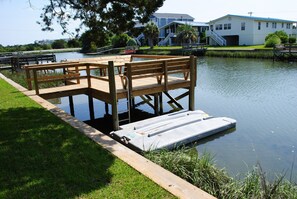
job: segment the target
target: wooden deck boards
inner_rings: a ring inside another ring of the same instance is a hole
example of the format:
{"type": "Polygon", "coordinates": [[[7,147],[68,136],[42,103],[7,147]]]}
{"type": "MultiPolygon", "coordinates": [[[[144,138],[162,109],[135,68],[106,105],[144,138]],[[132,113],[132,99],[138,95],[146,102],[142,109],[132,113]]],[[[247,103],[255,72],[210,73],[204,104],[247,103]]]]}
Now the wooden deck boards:
{"type": "MultiPolygon", "coordinates": [[[[74,84],[64,86],[49,88],[39,89],[39,95],[44,98],[47,99],[62,97],[73,95],[84,94],[89,94],[88,82],[87,78],[80,79],[80,84],[76,84],[76,80],[69,81],[74,84]]],[[[137,79],[133,80],[133,88],[132,92],[133,96],[137,96],[157,93],[166,91],[164,83],[164,79],[160,84],[157,83],[157,79],[154,77],[146,77],[148,78],[137,79]]],[[[91,92],[93,97],[108,103],[110,103],[110,96],[109,85],[108,81],[101,80],[92,78],[91,81],[91,92]]],[[[169,76],[168,79],[168,90],[171,90],[179,88],[186,88],[190,86],[190,80],[184,80],[184,78],[175,77],[169,76]]],[[[119,75],[116,75],[115,77],[117,96],[118,99],[127,98],[127,90],[124,89],[119,75]]],[[[36,93],[33,89],[32,91],[28,91],[28,94],[32,95],[36,93]]]]}

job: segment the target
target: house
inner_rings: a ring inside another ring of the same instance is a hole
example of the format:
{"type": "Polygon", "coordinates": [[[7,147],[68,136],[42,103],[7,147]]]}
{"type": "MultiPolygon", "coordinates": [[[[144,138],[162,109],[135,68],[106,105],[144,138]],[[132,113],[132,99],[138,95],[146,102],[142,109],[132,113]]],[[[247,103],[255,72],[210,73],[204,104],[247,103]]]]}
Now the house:
{"type": "Polygon", "coordinates": [[[296,37],[296,21],[284,20],[283,19],[267,18],[248,16],[232,15],[228,14],[228,15],[218,18],[209,22],[209,30],[206,35],[207,37],[208,44],[213,45],[227,46],[244,45],[259,45],[265,43],[265,37],[270,33],[277,31],[285,31],[289,36],[296,37]]]}
{"type": "Polygon", "coordinates": [[[178,45],[179,43],[176,38],[178,26],[187,24],[188,25],[192,26],[196,31],[198,35],[198,43],[200,43],[200,37],[204,31],[208,30],[208,24],[202,22],[198,22],[190,21],[191,22],[183,21],[173,21],[159,28],[160,32],[162,31],[164,34],[165,32],[164,36],[158,38],[160,39],[158,45],[178,45]]]}
{"type": "MultiPolygon", "coordinates": [[[[169,13],[155,13],[150,17],[150,21],[151,21],[156,24],[156,25],[159,29],[159,34],[158,45],[169,45],[176,44],[176,39],[175,41],[177,27],[180,25],[184,24],[188,24],[193,26],[197,31],[198,32],[204,31],[208,28],[208,24],[204,23],[194,22],[194,18],[187,14],[169,13]]],[[[145,35],[141,34],[136,38],[137,42],[142,41],[140,40],[144,38],[144,36],[145,35]]],[[[136,24],[135,28],[141,28],[145,26],[145,24],[136,24]]]]}

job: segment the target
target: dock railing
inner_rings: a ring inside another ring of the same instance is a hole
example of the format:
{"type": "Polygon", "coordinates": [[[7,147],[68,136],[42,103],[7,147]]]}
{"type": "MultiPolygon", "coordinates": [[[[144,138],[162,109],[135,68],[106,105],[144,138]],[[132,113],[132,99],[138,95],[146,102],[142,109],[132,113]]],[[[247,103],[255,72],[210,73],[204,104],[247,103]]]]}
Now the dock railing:
{"type": "Polygon", "coordinates": [[[88,78],[88,88],[91,88],[91,78],[95,78],[107,81],[106,78],[101,78],[96,76],[92,76],[90,70],[101,69],[106,70],[107,66],[97,63],[70,62],[65,62],[63,63],[50,64],[36,65],[31,65],[25,66],[26,78],[29,91],[33,89],[33,82],[34,84],[34,88],[37,95],[39,95],[40,84],[52,82],[61,82],[65,85],[74,84],[74,82],[69,80],[76,80],[76,84],[80,84],[80,80],[84,78],[88,78]],[[86,71],[84,76],[80,72],[80,71],[86,71]]]}

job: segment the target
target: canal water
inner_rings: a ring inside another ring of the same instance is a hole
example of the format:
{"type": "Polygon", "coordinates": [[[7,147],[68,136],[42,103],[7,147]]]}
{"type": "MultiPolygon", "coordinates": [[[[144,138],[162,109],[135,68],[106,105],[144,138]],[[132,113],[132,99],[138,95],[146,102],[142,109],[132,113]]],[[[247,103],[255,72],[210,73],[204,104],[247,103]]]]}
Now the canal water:
{"type": "MultiPolygon", "coordinates": [[[[199,141],[195,146],[199,154],[200,153],[208,152],[214,155],[215,164],[221,168],[225,168],[230,175],[234,176],[251,170],[255,165],[259,163],[265,172],[269,174],[279,173],[286,174],[287,179],[297,182],[297,159],[296,155],[297,151],[297,63],[275,62],[271,60],[251,59],[215,58],[207,57],[204,58],[198,58],[197,67],[197,85],[195,93],[196,97],[196,109],[200,109],[213,116],[227,116],[237,120],[237,125],[236,129],[199,141]]],[[[95,115],[96,121],[90,121],[87,96],[82,95],[74,97],[75,111],[75,117],[88,123],[103,131],[110,131],[106,124],[110,124],[110,117],[106,117],[104,103],[94,99],[95,115]]],[[[152,116],[153,112],[152,108],[145,104],[138,106],[134,116],[138,119],[152,116]]],[[[77,53],[58,53],[57,60],[85,57],[83,54],[77,53]]],[[[70,114],[68,98],[60,98],[56,105],[70,114]]],[[[188,98],[180,101],[188,109],[188,98]]],[[[170,105],[164,105],[164,112],[171,111],[170,105]]],[[[182,93],[182,91],[175,91],[170,94],[176,96],[182,93]]],[[[137,98],[136,103],[141,102],[137,98]]]]}

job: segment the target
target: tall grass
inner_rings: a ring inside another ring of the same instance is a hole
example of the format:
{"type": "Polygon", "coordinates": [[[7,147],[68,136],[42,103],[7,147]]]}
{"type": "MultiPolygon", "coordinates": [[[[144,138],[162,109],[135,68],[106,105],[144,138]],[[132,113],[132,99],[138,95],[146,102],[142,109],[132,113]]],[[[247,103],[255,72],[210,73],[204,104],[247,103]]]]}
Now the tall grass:
{"type": "Polygon", "coordinates": [[[214,50],[216,51],[207,50],[205,55],[207,56],[214,57],[223,57],[240,58],[249,58],[266,59],[272,59],[273,57],[273,52],[268,50],[256,51],[224,51],[214,50]]]}
{"type": "Polygon", "coordinates": [[[213,158],[210,154],[206,153],[202,155],[197,154],[196,150],[190,150],[184,148],[174,151],[168,151],[164,150],[156,152],[150,152],[145,155],[147,158],[158,164],[198,187],[219,198],[261,198],[265,199],[278,198],[297,198],[297,186],[284,179],[284,175],[277,177],[273,182],[269,182],[266,178],[266,174],[262,169],[260,165],[255,166],[253,170],[246,174],[244,178],[240,180],[239,179],[235,179],[229,176],[224,169],[218,169],[213,162],[213,158]]]}
{"type": "MultiPolygon", "coordinates": [[[[27,84],[25,71],[13,72],[9,71],[5,70],[7,71],[1,71],[2,74],[6,76],[6,77],[11,79],[15,82],[16,82],[22,86],[28,89],[28,84],[27,84]]],[[[47,82],[45,83],[39,84],[39,88],[46,88],[55,87],[63,85],[63,81],[62,80],[60,81],[47,82]]],[[[62,74],[64,73],[55,71],[53,72],[49,72],[45,75],[47,76],[49,76],[64,75],[62,74]]],[[[39,74],[39,76],[42,76],[44,74],[39,74]]],[[[33,84],[33,90],[34,88],[34,82],[33,84]]]]}

